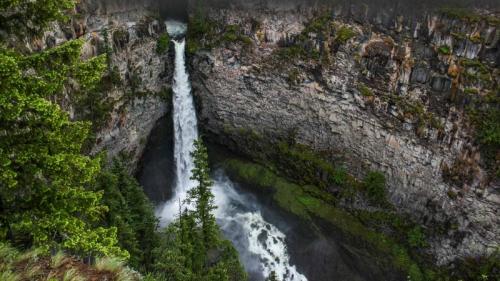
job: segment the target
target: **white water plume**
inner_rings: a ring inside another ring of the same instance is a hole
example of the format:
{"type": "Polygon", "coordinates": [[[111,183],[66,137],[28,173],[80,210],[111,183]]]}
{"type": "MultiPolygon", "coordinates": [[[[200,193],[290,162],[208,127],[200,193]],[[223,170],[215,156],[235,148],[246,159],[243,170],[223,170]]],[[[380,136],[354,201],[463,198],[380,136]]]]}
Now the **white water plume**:
{"type": "Polygon", "coordinates": [[[196,114],[188,75],[185,64],[185,40],[179,41],[174,41],[175,47],[175,62],[174,85],[173,90],[174,94],[173,107],[174,135],[175,139],[174,148],[174,155],[176,167],[176,177],[174,193],[174,198],[166,203],[160,213],[160,221],[163,226],[173,221],[179,209],[179,202],[183,202],[186,198],[188,190],[195,186],[195,182],[190,179],[191,175],[191,171],[194,167],[194,163],[191,154],[194,146],[194,142],[198,137],[196,114]]]}
{"type": "Polygon", "coordinates": [[[182,22],[171,20],[167,21],[166,22],[166,26],[168,34],[173,37],[180,36],[181,36],[186,33],[187,29],[187,24],[182,22]]]}

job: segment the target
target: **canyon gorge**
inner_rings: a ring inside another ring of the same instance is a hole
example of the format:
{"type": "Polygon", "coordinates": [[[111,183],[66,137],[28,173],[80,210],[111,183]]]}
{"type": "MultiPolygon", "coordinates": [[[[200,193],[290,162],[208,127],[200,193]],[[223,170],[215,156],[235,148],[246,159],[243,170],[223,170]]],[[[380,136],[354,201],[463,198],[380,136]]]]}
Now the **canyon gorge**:
{"type": "Polygon", "coordinates": [[[103,54],[107,57],[107,74],[91,97],[76,96],[80,86],[73,80],[54,101],[74,120],[92,120],[92,136],[85,146],[85,153],[96,157],[106,152],[105,163],[121,159],[127,174],[136,177],[154,206],[162,228],[174,220],[192,182],[190,171],[195,168],[190,152],[198,134],[207,142],[216,205],[215,216],[224,236],[232,241],[251,280],[264,280],[274,272],[283,280],[492,280],[499,277],[500,201],[499,99],[500,93],[500,5],[494,1],[478,1],[463,9],[455,7],[453,1],[435,2],[262,0],[153,1],[81,0],[67,23],[52,23],[42,36],[24,40],[6,39],[7,43],[27,52],[36,52],[57,46],[76,38],[83,39],[81,58],[87,60],[103,54]],[[480,272],[485,264],[491,265],[481,278],[469,279],[468,272],[480,272]]]}

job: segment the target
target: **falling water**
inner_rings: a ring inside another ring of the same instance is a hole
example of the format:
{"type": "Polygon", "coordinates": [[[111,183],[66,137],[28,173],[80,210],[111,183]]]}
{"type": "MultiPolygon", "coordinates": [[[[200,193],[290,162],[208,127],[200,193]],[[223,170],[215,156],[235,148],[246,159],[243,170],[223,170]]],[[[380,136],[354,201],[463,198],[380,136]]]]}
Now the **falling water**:
{"type": "Polygon", "coordinates": [[[175,139],[174,148],[174,155],[176,166],[176,175],[174,200],[171,200],[164,205],[161,214],[162,223],[166,224],[172,221],[179,208],[179,199],[182,203],[186,197],[188,190],[195,186],[195,183],[190,179],[191,171],[194,167],[193,159],[190,154],[194,146],[194,141],[198,138],[197,125],[193,99],[188,75],[185,69],[185,59],[184,55],[185,45],[185,40],[180,41],[174,41],[176,54],[175,59],[174,88],[173,86],[174,98],[173,103],[174,135],[175,139]]]}
{"type": "MultiPolygon", "coordinates": [[[[239,252],[246,269],[251,273],[260,275],[261,279],[274,271],[281,280],[288,281],[307,281],[306,277],[296,271],[296,267],[290,264],[285,241],[286,237],[277,227],[265,221],[259,210],[259,206],[255,198],[236,192],[233,183],[224,175],[223,171],[218,171],[215,180],[213,191],[218,208],[215,213],[216,219],[226,237],[234,243],[239,252]]],[[[179,203],[186,199],[187,191],[196,184],[189,178],[194,164],[190,153],[193,149],[194,142],[198,137],[196,114],[188,75],[185,64],[185,40],[174,40],[175,48],[175,60],[173,113],[175,141],[174,148],[174,154],[176,166],[176,178],[174,196],[163,205],[158,215],[162,226],[166,225],[174,220],[179,208],[179,203]]],[[[186,32],[186,25],[178,22],[167,22],[167,29],[171,36],[177,37],[186,32]]]]}

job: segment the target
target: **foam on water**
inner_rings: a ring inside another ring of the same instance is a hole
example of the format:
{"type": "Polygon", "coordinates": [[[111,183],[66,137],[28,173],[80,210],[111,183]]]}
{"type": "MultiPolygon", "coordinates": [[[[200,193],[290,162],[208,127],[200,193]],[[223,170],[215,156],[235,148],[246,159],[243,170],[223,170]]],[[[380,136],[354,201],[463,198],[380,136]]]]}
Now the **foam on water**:
{"type": "Polygon", "coordinates": [[[168,20],[170,21],[166,21],[167,33],[168,31],[169,35],[173,37],[180,36],[186,33],[187,29],[187,24],[185,23],[173,20],[168,20]]]}
{"type": "Polygon", "coordinates": [[[247,270],[251,272],[258,272],[264,276],[268,276],[273,270],[280,280],[289,281],[307,281],[306,277],[298,272],[295,266],[290,264],[290,262],[285,241],[286,237],[277,227],[265,221],[259,209],[260,207],[253,196],[247,196],[243,193],[237,192],[232,182],[224,175],[223,171],[218,171],[216,175],[213,190],[218,208],[215,213],[218,222],[224,233],[235,245],[241,254],[241,258],[247,270]]]}

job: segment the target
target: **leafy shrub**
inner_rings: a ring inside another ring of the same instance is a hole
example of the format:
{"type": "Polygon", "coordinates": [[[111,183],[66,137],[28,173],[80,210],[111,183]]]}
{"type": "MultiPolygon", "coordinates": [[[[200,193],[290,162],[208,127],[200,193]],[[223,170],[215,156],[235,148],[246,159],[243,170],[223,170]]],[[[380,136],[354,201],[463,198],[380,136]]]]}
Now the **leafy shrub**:
{"type": "Polygon", "coordinates": [[[497,147],[500,146],[500,110],[494,108],[490,108],[492,109],[487,110],[483,116],[482,120],[479,125],[479,138],[482,143],[488,145],[492,145],[497,147]]]}
{"type": "Polygon", "coordinates": [[[311,33],[324,33],[332,18],[331,14],[328,12],[323,15],[313,19],[307,24],[303,32],[304,34],[311,33]]]}
{"type": "Polygon", "coordinates": [[[375,203],[380,204],[386,204],[386,192],[385,183],[386,183],[384,174],[377,172],[372,171],[367,174],[363,181],[364,186],[369,199],[375,203]]]}
{"type": "Polygon", "coordinates": [[[168,33],[161,34],[157,41],[157,43],[156,50],[157,54],[163,54],[167,51],[169,47],[170,39],[168,33]]]}
{"type": "Polygon", "coordinates": [[[410,246],[415,248],[419,248],[426,247],[427,243],[424,235],[421,228],[417,226],[409,230],[407,239],[410,246]]]}
{"type": "Polygon", "coordinates": [[[451,53],[451,48],[448,46],[447,45],[443,45],[438,48],[438,52],[441,54],[446,55],[450,55],[451,53]]]}
{"type": "Polygon", "coordinates": [[[371,89],[365,85],[364,84],[360,84],[358,87],[358,89],[362,95],[362,96],[366,97],[370,97],[374,95],[371,89]]]}
{"type": "Polygon", "coordinates": [[[206,18],[205,16],[200,15],[198,16],[194,16],[189,18],[188,24],[188,28],[186,36],[187,44],[187,52],[191,54],[194,53],[200,49],[210,49],[216,44],[217,38],[217,23],[213,21],[206,18]]]}
{"type": "Polygon", "coordinates": [[[424,281],[424,277],[420,269],[417,264],[412,264],[409,269],[408,274],[408,280],[411,281],[424,281]]]}
{"type": "Polygon", "coordinates": [[[335,39],[335,41],[341,44],[344,44],[349,40],[357,35],[357,33],[352,29],[346,26],[342,26],[337,32],[337,35],[335,39]]]}

